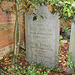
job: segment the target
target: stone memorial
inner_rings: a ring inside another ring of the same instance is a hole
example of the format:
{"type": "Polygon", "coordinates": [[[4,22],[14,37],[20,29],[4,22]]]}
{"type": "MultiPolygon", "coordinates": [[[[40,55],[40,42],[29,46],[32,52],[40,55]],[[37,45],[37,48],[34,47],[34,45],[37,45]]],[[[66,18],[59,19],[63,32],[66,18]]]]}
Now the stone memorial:
{"type": "MultiPolygon", "coordinates": [[[[74,63],[75,65],[75,24],[73,23],[72,22],[71,32],[70,43],[69,52],[72,52],[72,55],[74,63]]],[[[68,72],[74,74],[75,74],[75,73],[74,69],[69,69],[68,67],[68,72]]]]}
{"type": "Polygon", "coordinates": [[[54,67],[56,63],[56,58],[57,58],[56,56],[58,55],[59,43],[59,37],[60,21],[58,15],[59,14],[56,14],[54,15],[49,12],[48,7],[43,5],[44,6],[40,6],[36,8],[39,10],[34,10],[33,12],[40,15],[46,15],[47,18],[44,17],[44,19],[41,18],[35,21],[33,21],[33,19],[34,15],[32,14],[30,14],[26,13],[25,16],[25,29],[26,45],[26,50],[27,54],[26,55],[27,61],[31,62],[35,62],[40,63],[46,65],[44,66],[54,67]]]}

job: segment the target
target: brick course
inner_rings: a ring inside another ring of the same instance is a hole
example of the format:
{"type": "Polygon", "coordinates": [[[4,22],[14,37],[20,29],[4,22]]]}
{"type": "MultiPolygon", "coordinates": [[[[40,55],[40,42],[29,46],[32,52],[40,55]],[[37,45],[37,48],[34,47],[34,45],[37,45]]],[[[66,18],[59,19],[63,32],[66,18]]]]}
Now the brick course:
{"type": "MultiPolygon", "coordinates": [[[[14,46],[14,31],[15,21],[16,17],[15,14],[8,14],[1,11],[1,8],[0,11],[0,59],[6,54],[10,51],[12,51],[14,46]]],[[[24,25],[23,27],[24,23],[24,18],[22,13],[20,17],[20,22],[22,26],[21,27],[21,43],[24,42],[24,25]]]]}

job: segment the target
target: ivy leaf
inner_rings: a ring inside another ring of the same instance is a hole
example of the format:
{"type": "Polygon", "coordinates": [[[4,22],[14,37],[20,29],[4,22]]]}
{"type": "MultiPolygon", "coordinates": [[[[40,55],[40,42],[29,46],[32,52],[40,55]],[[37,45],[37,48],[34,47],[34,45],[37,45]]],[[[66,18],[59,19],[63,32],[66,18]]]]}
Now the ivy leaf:
{"type": "Polygon", "coordinates": [[[71,10],[67,9],[68,12],[71,12],[69,11],[71,10]]]}
{"type": "Polygon", "coordinates": [[[68,13],[69,18],[71,15],[71,13],[68,13]]]}
{"type": "Polygon", "coordinates": [[[1,73],[1,75],[4,75],[4,73],[1,73]]]}
{"type": "Polygon", "coordinates": [[[61,1],[59,1],[59,4],[63,5],[63,2],[61,1]]]}
{"type": "Polygon", "coordinates": [[[71,13],[73,13],[73,10],[71,10],[71,13]]]}
{"type": "Polygon", "coordinates": [[[72,5],[72,7],[75,7],[75,1],[72,5]]]}
{"type": "Polygon", "coordinates": [[[37,20],[38,20],[42,17],[40,15],[37,15],[37,20]]]}

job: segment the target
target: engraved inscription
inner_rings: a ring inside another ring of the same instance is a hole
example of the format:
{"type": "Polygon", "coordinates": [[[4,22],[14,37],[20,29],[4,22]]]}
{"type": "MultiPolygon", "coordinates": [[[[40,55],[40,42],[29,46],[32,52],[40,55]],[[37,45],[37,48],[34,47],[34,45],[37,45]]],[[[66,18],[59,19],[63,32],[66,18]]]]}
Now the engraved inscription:
{"type": "Polygon", "coordinates": [[[60,22],[57,14],[55,15],[51,14],[49,11],[47,6],[39,6],[39,8],[36,8],[40,11],[38,13],[35,9],[34,12],[40,14],[44,14],[48,17],[47,18],[41,19],[37,21],[38,20],[34,21],[33,20],[33,16],[34,16],[33,14],[31,15],[27,13],[26,12],[25,18],[26,16],[25,28],[26,32],[25,30],[26,34],[26,50],[27,52],[26,57],[28,61],[32,61],[34,62],[41,63],[47,66],[48,64],[50,68],[51,67],[54,67],[55,65],[55,54],[56,56],[58,52],[59,40],[59,28],[60,22]]]}

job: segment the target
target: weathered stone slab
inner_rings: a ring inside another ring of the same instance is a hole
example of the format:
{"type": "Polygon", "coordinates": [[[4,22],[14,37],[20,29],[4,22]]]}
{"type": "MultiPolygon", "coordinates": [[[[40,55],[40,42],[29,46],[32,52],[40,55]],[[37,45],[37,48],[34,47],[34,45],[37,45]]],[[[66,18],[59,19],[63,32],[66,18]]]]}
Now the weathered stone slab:
{"type": "Polygon", "coordinates": [[[58,54],[59,42],[59,28],[60,22],[58,16],[58,14],[54,15],[50,13],[47,6],[41,6],[38,8],[36,8],[40,11],[34,10],[34,12],[40,14],[48,16],[46,17],[48,18],[41,19],[34,21],[33,20],[34,15],[33,14],[31,15],[27,13],[25,15],[26,20],[25,21],[25,29],[26,35],[25,33],[26,39],[26,52],[27,52],[26,56],[27,60],[31,62],[31,61],[43,64],[47,66],[48,64],[50,68],[51,67],[54,67],[55,65],[56,55],[58,54]]]}
{"type": "MultiPolygon", "coordinates": [[[[75,24],[73,23],[72,22],[71,32],[70,43],[69,52],[72,52],[73,60],[75,65],[75,24]]],[[[67,71],[70,73],[75,74],[74,69],[69,69],[69,67],[67,71]]]]}

